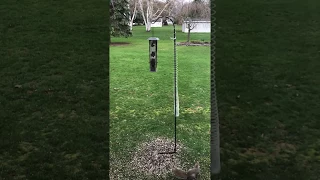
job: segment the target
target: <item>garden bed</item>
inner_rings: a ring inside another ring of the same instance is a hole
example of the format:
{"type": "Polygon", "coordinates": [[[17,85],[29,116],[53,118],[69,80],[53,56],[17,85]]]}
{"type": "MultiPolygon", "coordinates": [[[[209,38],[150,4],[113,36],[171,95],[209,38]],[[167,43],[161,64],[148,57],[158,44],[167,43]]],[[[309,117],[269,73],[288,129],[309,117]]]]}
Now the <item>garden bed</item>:
{"type": "Polygon", "coordinates": [[[180,46],[210,46],[210,42],[198,41],[192,41],[190,42],[178,42],[177,45],[180,46]]]}

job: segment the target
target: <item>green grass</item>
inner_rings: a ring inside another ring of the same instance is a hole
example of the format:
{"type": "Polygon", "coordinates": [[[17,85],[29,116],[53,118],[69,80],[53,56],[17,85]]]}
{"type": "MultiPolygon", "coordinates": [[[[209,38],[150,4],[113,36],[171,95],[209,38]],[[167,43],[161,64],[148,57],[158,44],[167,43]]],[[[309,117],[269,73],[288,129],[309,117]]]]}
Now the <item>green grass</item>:
{"type": "MultiPolygon", "coordinates": [[[[0,2],[0,138],[0,179],[106,179],[108,174],[107,108],[108,100],[107,62],[108,54],[107,40],[108,20],[107,2],[90,1],[82,2],[73,0],[68,2],[16,1],[6,1],[0,2]]],[[[320,23],[319,1],[278,0],[258,1],[251,0],[233,1],[216,1],[217,7],[216,36],[217,84],[221,131],[222,179],[269,180],[269,179],[314,180],[319,179],[320,159],[319,123],[320,65],[319,61],[320,23]]],[[[111,160],[127,163],[131,153],[138,144],[149,139],[147,135],[173,137],[173,83],[172,76],[173,66],[172,27],[154,29],[154,36],[160,37],[158,73],[149,73],[147,37],[152,36],[152,32],[146,34],[143,27],[135,27],[133,38],[113,38],[112,41],[132,42],[129,46],[111,47],[110,117],[111,133],[111,160]]],[[[180,107],[181,111],[178,121],[178,139],[189,148],[184,154],[184,162],[191,164],[194,160],[199,160],[204,170],[209,168],[209,72],[209,47],[178,47],[180,107]]],[[[192,40],[210,40],[209,34],[192,34],[192,40]]],[[[186,35],[178,31],[178,41],[186,41],[186,35]]]]}
{"type": "Polygon", "coordinates": [[[0,14],[1,18],[0,29],[0,139],[0,179],[31,179],[35,180],[54,179],[106,179],[108,174],[108,141],[107,137],[108,125],[108,75],[108,1],[39,1],[35,0],[25,1],[0,1],[0,14]]]}
{"type": "Polygon", "coordinates": [[[231,1],[218,1],[216,11],[216,68],[218,99],[221,128],[221,157],[222,165],[221,178],[225,180],[229,179],[254,180],[281,180],[285,179],[296,180],[306,179],[311,180],[319,180],[320,168],[320,122],[319,106],[320,92],[320,51],[319,47],[320,37],[320,2],[316,0],[303,1],[293,0],[279,0],[257,1],[253,0],[231,1]]]}
{"type": "MultiPolygon", "coordinates": [[[[145,32],[144,26],[138,26],[133,28],[133,37],[129,38],[112,38],[110,42],[128,42],[132,44],[125,46],[110,46],[110,53],[110,136],[111,156],[117,157],[111,160],[111,165],[121,161],[124,165],[129,162],[132,154],[140,143],[150,140],[150,137],[166,137],[173,140],[174,136],[173,93],[173,40],[169,40],[173,35],[173,27],[169,26],[160,28],[154,28],[152,32],[145,32]],[[148,53],[149,55],[148,39],[152,35],[160,38],[158,45],[158,65],[157,72],[153,73],[149,71],[149,66],[148,53]]],[[[177,139],[188,148],[183,154],[183,163],[189,165],[197,160],[199,161],[203,170],[203,178],[207,179],[209,174],[210,156],[209,134],[210,124],[209,112],[210,106],[210,82],[209,78],[210,74],[210,47],[192,47],[178,46],[177,49],[179,93],[180,107],[180,115],[177,120],[177,139]]],[[[204,33],[202,34],[192,34],[190,39],[210,41],[210,34],[204,33]]],[[[187,40],[187,35],[181,32],[181,28],[177,27],[177,42],[182,42],[187,40]]]]}

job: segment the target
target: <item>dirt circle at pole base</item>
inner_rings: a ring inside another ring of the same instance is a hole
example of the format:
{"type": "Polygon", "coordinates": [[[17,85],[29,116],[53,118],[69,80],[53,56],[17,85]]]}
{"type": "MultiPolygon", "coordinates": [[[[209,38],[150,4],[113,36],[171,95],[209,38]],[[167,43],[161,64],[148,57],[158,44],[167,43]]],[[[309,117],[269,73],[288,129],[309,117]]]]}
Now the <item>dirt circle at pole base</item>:
{"type": "Polygon", "coordinates": [[[132,162],[133,168],[137,169],[143,174],[150,176],[165,177],[169,173],[171,173],[172,168],[180,166],[180,161],[176,155],[181,151],[182,146],[179,144],[177,144],[177,153],[170,154],[157,154],[163,152],[174,152],[174,142],[166,138],[159,138],[159,137],[148,142],[142,143],[134,154],[132,162]]]}
{"type": "Polygon", "coordinates": [[[211,45],[210,42],[195,41],[191,41],[189,42],[177,42],[177,46],[210,46],[211,45]]]}

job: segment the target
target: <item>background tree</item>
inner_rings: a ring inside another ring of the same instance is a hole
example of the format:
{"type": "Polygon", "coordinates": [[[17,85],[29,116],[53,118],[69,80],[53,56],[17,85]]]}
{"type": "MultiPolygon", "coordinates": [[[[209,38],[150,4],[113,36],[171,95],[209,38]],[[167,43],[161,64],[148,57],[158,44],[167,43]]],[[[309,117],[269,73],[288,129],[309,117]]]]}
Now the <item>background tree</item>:
{"type": "Polygon", "coordinates": [[[190,38],[191,30],[195,28],[196,27],[196,23],[194,23],[192,19],[189,17],[186,18],[187,29],[188,29],[187,41],[188,45],[190,42],[190,38]]]}
{"type": "Polygon", "coordinates": [[[205,0],[194,0],[193,2],[187,3],[182,4],[181,9],[181,10],[179,13],[180,18],[183,18],[180,20],[185,21],[181,23],[186,23],[186,28],[188,29],[187,42],[190,43],[190,40],[191,32],[196,26],[195,20],[210,20],[210,10],[211,12],[210,6],[210,2],[205,0]]]}
{"type": "Polygon", "coordinates": [[[174,0],[159,1],[153,0],[138,0],[140,13],[141,13],[146,27],[146,31],[149,32],[150,32],[151,28],[151,24],[153,20],[159,18],[159,16],[161,16],[163,12],[174,0]]]}
{"type": "Polygon", "coordinates": [[[183,22],[184,18],[188,16],[187,11],[186,4],[189,4],[187,3],[183,0],[176,0],[174,4],[173,11],[173,13],[172,13],[175,18],[176,24],[180,24],[180,26],[183,22]]]}
{"type": "Polygon", "coordinates": [[[143,25],[144,23],[143,17],[140,11],[137,11],[136,18],[135,16],[134,22],[140,25],[143,25]]]}
{"type": "Polygon", "coordinates": [[[210,7],[210,3],[208,1],[200,0],[195,0],[192,2],[187,4],[187,11],[188,17],[200,19],[204,19],[209,20],[211,16],[210,15],[210,11],[211,11],[210,7]]]}
{"type": "Polygon", "coordinates": [[[163,16],[163,21],[166,26],[167,24],[165,21],[166,21],[166,17],[169,16],[170,16],[174,17],[174,21],[175,19],[175,15],[176,7],[175,9],[176,4],[176,0],[167,0],[165,1],[157,1],[159,2],[155,5],[158,5],[156,6],[159,10],[160,9],[164,8],[163,12],[161,14],[162,18],[163,16]],[[167,6],[165,9],[164,7],[167,5],[167,6]]]}
{"type": "Polygon", "coordinates": [[[130,25],[130,30],[132,31],[133,24],[135,19],[136,19],[137,15],[137,7],[138,1],[136,0],[129,0],[130,16],[130,22],[129,27],[130,25]]]}
{"type": "Polygon", "coordinates": [[[110,3],[110,18],[111,30],[110,35],[116,37],[122,36],[127,37],[132,35],[132,33],[130,29],[130,13],[129,4],[128,0],[111,0],[110,3]]]}
{"type": "Polygon", "coordinates": [[[190,2],[187,2],[183,0],[176,0],[174,4],[174,8],[173,13],[176,19],[178,24],[182,24],[184,20],[186,20],[187,17],[190,17],[192,19],[199,19],[210,20],[210,10],[211,12],[210,5],[210,1],[206,0],[198,0],[190,2]]]}

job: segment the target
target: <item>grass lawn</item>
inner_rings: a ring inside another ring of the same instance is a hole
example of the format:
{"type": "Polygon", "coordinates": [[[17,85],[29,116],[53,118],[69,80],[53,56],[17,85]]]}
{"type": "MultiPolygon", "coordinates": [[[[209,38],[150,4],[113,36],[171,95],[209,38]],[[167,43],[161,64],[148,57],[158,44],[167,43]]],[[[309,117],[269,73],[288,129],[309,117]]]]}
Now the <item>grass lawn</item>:
{"type": "MultiPolygon", "coordinates": [[[[72,0],[67,2],[13,1],[0,1],[0,179],[106,179],[108,175],[108,146],[107,135],[108,127],[107,66],[108,51],[107,42],[108,19],[107,2],[97,1],[80,1],[72,0]]],[[[320,96],[320,0],[301,1],[295,0],[244,0],[240,1],[218,0],[216,11],[216,62],[217,88],[221,130],[221,157],[222,165],[221,178],[225,180],[239,179],[244,180],[302,180],[318,180],[320,172],[320,106],[319,102],[320,96]]],[[[144,179],[132,175],[128,165],[139,144],[155,137],[173,138],[173,57],[172,27],[155,28],[153,33],[144,32],[144,27],[135,27],[133,38],[112,38],[112,42],[130,42],[128,46],[118,46],[110,47],[110,123],[111,169],[121,171],[129,179],[144,179]],[[149,72],[147,38],[153,35],[159,37],[158,72],[154,73],[149,72]]],[[[210,80],[210,47],[188,47],[178,46],[180,114],[178,120],[178,140],[186,147],[180,154],[183,167],[188,168],[195,161],[199,161],[203,171],[202,179],[208,179],[210,159],[210,137],[208,133],[210,126],[210,80]]],[[[210,41],[210,34],[192,34],[191,39],[210,41]]],[[[186,35],[178,28],[178,42],[186,40],[186,35]]],[[[167,180],[172,178],[169,174],[167,180]]]]}
{"type": "Polygon", "coordinates": [[[108,9],[108,1],[33,1],[0,1],[0,15],[1,19],[0,28],[0,179],[4,180],[25,179],[39,180],[50,179],[106,179],[108,175],[108,141],[107,137],[108,125],[108,75],[108,9]]]}
{"type": "Polygon", "coordinates": [[[316,180],[320,179],[320,72],[320,1],[316,0],[301,1],[295,0],[270,0],[266,1],[246,0],[239,1],[223,0],[216,0],[216,6],[216,60],[217,86],[221,128],[221,157],[222,165],[221,178],[225,180],[229,179],[254,180],[282,180],[286,179],[295,180],[316,180]]]}
{"type": "MultiPolygon", "coordinates": [[[[156,137],[164,137],[174,140],[173,91],[173,40],[169,39],[173,36],[173,27],[169,26],[160,28],[154,28],[152,32],[145,32],[144,26],[138,26],[133,28],[133,37],[127,38],[112,38],[110,42],[128,42],[131,44],[124,46],[110,46],[110,147],[110,151],[111,155],[110,164],[111,169],[122,169],[124,176],[128,178],[130,174],[132,179],[143,178],[147,176],[133,176],[129,172],[131,170],[125,165],[132,160],[132,155],[137,149],[140,143],[151,140],[156,137]],[[149,71],[149,62],[148,58],[149,50],[147,39],[153,35],[160,38],[158,45],[158,68],[156,73],[149,71]]],[[[210,151],[210,136],[209,132],[210,126],[210,55],[210,47],[206,46],[198,47],[177,46],[177,55],[179,74],[178,80],[179,84],[180,115],[177,120],[177,140],[187,148],[181,154],[183,169],[190,168],[194,161],[200,161],[200,165],[203,170],[203,179],[209,179],[210,151]]],[[[199,40],[210,41],[210,33],[204,33],[202,34],[191,34],[191,40],[199,40]]],[[[177,26],[177,42],[182,42],[187,40],[187,35],[181,32],[181,26],[177,26]]],[[[169,173],[166,179],[172,179],[169,173]]]]}

